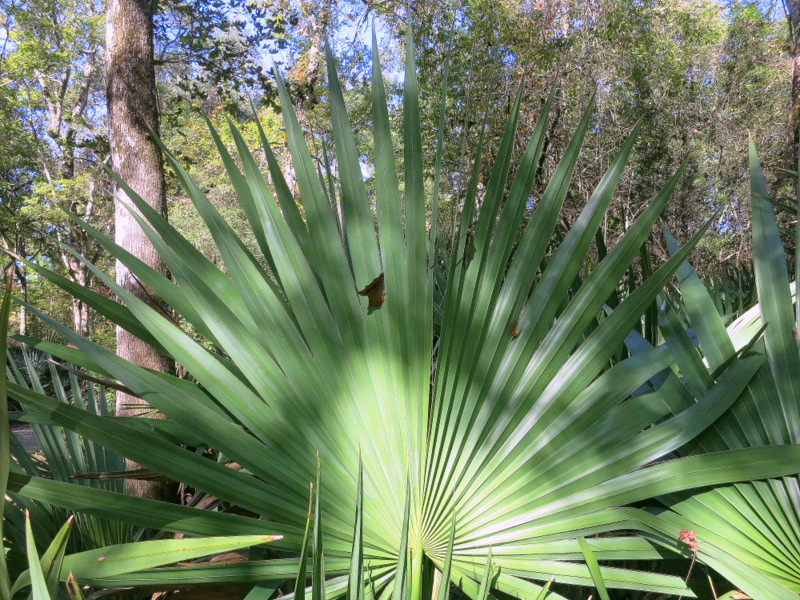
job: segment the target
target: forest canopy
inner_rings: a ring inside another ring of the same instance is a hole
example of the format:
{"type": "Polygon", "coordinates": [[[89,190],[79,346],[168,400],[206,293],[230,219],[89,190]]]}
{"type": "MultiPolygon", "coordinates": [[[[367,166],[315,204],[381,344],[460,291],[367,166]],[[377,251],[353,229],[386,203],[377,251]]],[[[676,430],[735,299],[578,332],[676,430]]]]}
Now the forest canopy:
{"type": "MultiPolygon", "coordinates": [[[[696,0],[574,2],[569,0],[380,3],[274,0],[215,2],[169,0],[158,3],[154,19],[157,89],[162,139],[228,220],[244,223],[203,119],[206,114],[218,126],[231,117],[252,143],[256,141],[255,118],[262,122],[292,187],[294,183],[271,69],[273,62],[285,77],[301,123],[321,169],[333,144],[325,98],[324,43],[329,40],[337,60],[369,190],[373,189],[369,140],[372,126],[366,90],[372,26],[376,31],[392,94],[398,93],[406,25],[414,25],[424,147],[434,155],[444,64],[449,64],[439,226],[451,230],[464,199],[473,154],[483,127],[498,136],[518,88],[522,88],[523,108],[514,153],[521,155],[545,98],[555,88],[555,104],[531,198],[533,208],[589,98],[596,93],[596,111],[562,215],[561,232],[569,227],[624,138],[640,123],[639,141],[598,237],[600,254],[626,230],[677,167],[686,162],[686,171],[663,218],[678,240],[686,240],[713,214],[717,220],[693,258],[704,277],[723,277],[751,264],[745,146],[749,135],[757,143],[769,184],[780,195],[794,185],[785,170],[793,170],[791,98],[794,30],[782,4],[696,0]]],[[[110,164],[104,66],[104,5],[96,0],[1,0],[0,5],[0,80],[4,89],[0,99],[0,234],[5,249],[56,270],[77,284],[100,290],[104,287],[69,250],[112,269],[102,248],[62,213],[65,208],[104,232],[113,231],[112,186],[103,166],[110,164]]],[[[67,298],[20,263],[14,262],[21,297],[104,344],[113,344],[113,332],[79,300],[67,298]]],[[[168,177],[168,218],[213,261],[220,259],[176,179],[168,177]]],[[[493,164],[499,138],[485,140],[484,170],[493,164]]],[[[20,333],[40,327],[18,310],[13,318],[20,333]]],[[[648,244],[656,262],[667,257],[663,240],[653,237],[648,244]]],[[[400,104],[393,102],[393,118],[400,119],[400,104]]]]}

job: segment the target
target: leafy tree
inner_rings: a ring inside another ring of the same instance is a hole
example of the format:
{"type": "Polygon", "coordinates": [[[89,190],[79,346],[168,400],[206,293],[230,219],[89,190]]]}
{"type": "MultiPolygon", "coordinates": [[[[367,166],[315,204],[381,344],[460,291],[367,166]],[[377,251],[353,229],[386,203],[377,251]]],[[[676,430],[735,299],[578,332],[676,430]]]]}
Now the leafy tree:
{"type": "MultiPolygon", "coordinates": [[[[15,170],[24,180],[5,208],[25,224],[4,226],[5,246],[19,255],[30,257],[49,256],[59,262],[70,279],[80,286],[92,286],[93,275],[72,253],[97,260],[100,248],[58,210],[63,207],[102,228],[110,228],[108,205],[110,190],[100,169],[107,151],[99,110],[102,97],[102,14],[97,3],[86,0],[36,0],[20,2],[9,0],[0,4],[0,11],[10,30],[2,63],[10,92],[6,99],[6,107],[13,118],[10,122],[20,135],[14,139],[19,143],[2,156],[5,164],[23,161],[26,168],[15,170]],[[43,247],[41,240],[53,238],[52,232],[61,246],[51,243],[43,247]]],[[[88,307],[78,299],[72,299],[73,328],[84,335],[90,333],[88,307]]],[[[26,281],[27,275],[18,264],[18,279],[26,281]]]]}
{"type": "MultiPolygon", "coordinates": [[[[36,175],[37,156],[35,150],[35,142],[26,128],[22,125],[23,112],[16,96],[18,90],[13,86],[5,70],[5,51],[0,56],[0,81],[7,92],[0,97],[0,170],[0,233],[4,249],[17,255],[36,256],[47,242],[43,236],[39,236],[30,219],[26,218],[21,209],[27,204],[36,175]]],[[[15,261],[14,268],[21,296],[28,300],[28,287],[27,270],[24,265],[15,261]]],[[[18,329],[23,336],[27,331],[27,318],[24,308],[18,312],[18,329]]],[[[6,29],[6,43],[8,43],[8,29],[6,29]]]]}
{"type": "MultiPolygon", "coordinates": [[[[622,181],[603,227],[603,241],[608,245],[618,238],[677,166],[688,160],[687,174],[663,218],[681,238],[692,234],[713,212],[722,211],[715,228],[719,235],[703,243],[696,264],[701,272],[715,269],[723,259],[748,262],[747,224],[748,202],[742,150],[749,130],[763,143],[765,164],[779,164],[784,128],[774,116],[782,112],[788,88],[782,74],[781,27],[755,3],[732,2],[727,9],[707,0],[652,2],[598,0],[593,2],[552,1],[495,3],[476,1],[462,3],[435,2],[422,4],[384,3],[380,9],[399,39],[404,35],[406,20],[411,19],[420,35],[415,43],[418,51],[426,148],[434,149],[437,114],[436,105],[443,75],[443,56],[449,55],[451,100],[446,114],[448,135],[444,141],[442,195],[461,204],[469,171],[469,163],[484,117],[491,127],[501,120],[520,81],[526,98],[542,101],[553,84],[560,89],[545,144],[554,150],[543,159],[543,172],[532,192],[533,200],[541,195],[547,174],[555,168],[554,157],[568,144],[569,128],[592,93],[597,93],[597,110],[579,173],[568,195],[564,226],[573,220],[586,201],[592,184],[611,159],[610,149],[640,122],[640,148],[622,181]]],[[[522,122],[516,152],[522,151],[522,141],[534,122],[522,122]]],[[[657,240],[653,248],[658,262],[667,258],[666,248],[657,240]]],[[[490,156],[497,150],[497,140],[487,139],[490,156]]],[[[440,215],[453,215],[445,206],[440,215]]]]}
{"type": "MultiPolygon", "coordinates": [[[[94,286],[93,275],[72,253],[94,260],[100,259],[102,250],[59,211],[64,207],[106,232],[113,228],[112,189],[102,165],[110,161],[105,103],[104,58],[104,3],[94,0],[3,0],[0,4],[0,24],[6,32],[0,52],[0,72],[4,93],[0,101],[1,126],[0,157],[2,212],[0,231],[6,250],[59,267],[76,285],[94,286]]],[[[231,82],[255,82],[254,90],[259,96],[270,83],[258,67],[256,38],[264,37],[281,46],[288,21],[277,19],[261,23],[256,7],[243,3],[223,6],[203,2],[174,0],[158,4],[155,29],[162,112],[169,118],[190,106],[193,101],[211,102],[231,100],[224,92],[231,82]]],[[[71,321],[75,330],[89,336],[97,322],[83,302],[62,295],[63,301],[72,303],[71,321]]],[[[22,295],[27,295],[29,283],[39,284],[20,262],[15,264],[22,295]]],[[[19,312],[19,328],[27,330],[25,311],[19,312]]]]}
{"type": "MultiPolygon", "coordinates": [[[[175,149],[175,157],[217,210],[241,235],[242,241],[255,252],[257,243],[247,225],[246,215],[239,203],[213,139],[209,132],[206,120],[196,111],[183,111],[178,120],[170,124],[163,132],[165,145],[175,149]]],[[[179,231],[215,265],[222,266],[222,259],[219,250],[191,201],[172,172],[167,172],[170,223],[179,231]]],[[[267,138],[277,152],[285,147],[286,137],[280,129],[280,121],[273,109],[267,107],[260,110],[255,117],[236,122],[244,139],[252,146],[259,145],[259,132],[254,119],[258,120],[267,138]]],[[[219,132],[223,144],[233,151],[234,141],[225,122],[229,118],[222,107],[209,114],[209,120],[219,132]]],[[[266,162],[262,156],[260,163],[266,162]]]]}
{"type": "Polygon", "coordinates": [[[264,65],[264,54],[284,51],[296,34],[294,30],[298,23],[297,9],[288,2],[258,2],[251,0],[235,0],[223,2],[194,0],[163,0],[154,5],[154,55],[161,98],[160,109],[168,124],[194,105],[199,104],[210,110],[221,104],[231,111],[238,112],[249,108],[248,92],[258,100],[274,103],[275,93],[274,84],[264,65]]]}

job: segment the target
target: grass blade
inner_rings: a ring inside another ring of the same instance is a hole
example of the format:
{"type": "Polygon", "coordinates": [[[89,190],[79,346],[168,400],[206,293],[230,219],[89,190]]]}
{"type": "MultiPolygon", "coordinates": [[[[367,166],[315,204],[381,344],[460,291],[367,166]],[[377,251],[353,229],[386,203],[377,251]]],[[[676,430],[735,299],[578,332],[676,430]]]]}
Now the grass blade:
{"type": "Polygon", "coordinates": [[[411,495],[410,477],[407,481],[405,506],[403,520],[403,524],[397,562],[392,600],[403,600],[408,591],[406,591],[408,574],[408,541],[411,495]]]}
{"type": "Polygon", "coordinates": [[[30,580],[33,600],[49,600],[51,599],[45,579],[40,560],[36,550],[36,546],[31,526],[29,513],[26,511],[25,525],[26,539],[27,557],[30,573],[30,580]]]}
{"type": "Polygon", "coordinates": [[[451,571],[453,550],[456,528],[456,519],[454,513],[453,517],[453,521],[449,538],[443,567],[441,572],[442,574],[436,600],[449,600],[450,590],[451,571]]]}
{"type": "Polygon", "coordinates": [[[545,600],[549,591],[550,587],[554,581],[555,577],[551,577],[547,582],[542,588],[537,596],[535,600],[545,600]]]}
{"type": "Polygon", "coordinates": [[[316,493],[314,515],[312,570],[312,589],[311,600],[325,600],[326,590],[324,563],[323,538],[321,518],[321,472],[319,454],[317,454],[317,466],[316,493]]]}
{"type": "Polygon", "coordinates": [[[42,555],[41,562],[49,594],[53,597],[57,597],[58,584],[61,578],[62,568],[67,547],[67,543],[74,517],[70,516],[51,543],[46,552],[42,555]]]}
{"type": "Polygon", "coordinates": [[[351,552],[351,558],[348,585],[348,600],[364,600],[365,593],[364,588],[363,549],[363,465],[359,453],[358,476],[358,484],[356,508],[356,513],[353,536],[353,546],[351,552]]]}
{"type": "Polygon", "coordinates": [[[602,600],[610,600],[606,587],[605,582],[596,558],[589,544],[582,536],[576,539],[579,544],[597,591],[602,600]]]}
{"type": "Polygon", "coordinates": [[[476,600],[487,600],[490,591],[493,568],[492,561],[492,552],[490,547],[487,557],[483,575],[481,579],[479,591],[476,600]]]}
{"type": "Polygon", "coordinates": [[[294,598],[298,600],[305,597],[306,576],[307,568],[308,547],[310,538],[310,531],[311,515],[314,487],[313,482],[309,487],[309,498],[308,515],[300,553],[300,560],[294,590],[294,598]]]}
{"type": "Polygon", "coordinates": [[[70,600],[85,600],[85,597],[81,588],[74,576],[70,573],[66,583],[67,592],[70,600]]]}

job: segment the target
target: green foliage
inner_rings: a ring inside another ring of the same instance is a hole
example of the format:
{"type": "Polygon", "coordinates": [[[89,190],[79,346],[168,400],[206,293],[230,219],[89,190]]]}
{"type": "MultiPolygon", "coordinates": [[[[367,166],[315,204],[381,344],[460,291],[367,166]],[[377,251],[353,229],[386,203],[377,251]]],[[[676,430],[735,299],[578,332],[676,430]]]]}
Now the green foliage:
{"type": "Polygon", "coordinates": [[[242,0],[233,0],[224,4],[215,2],[194,2],[186,0],[162,0],[154,4],[154,32],[155,58],[161,72],[161,85],[171,99],[180,98],[187,101],[169,102],[164,117],[171,124],[182,119],[186,110],[195,101],[223,101],[230,108],[246,105],[246,96],[240,88],[245,85],[251,92],[254,88],[267,99],[274,95],[274,88],[259,60],[261,54],[284,47],[292,37],[291,24],[297,24],[296,10],[285,2],[242,0]]]}
{"type": "MultiPolygon", "coordinates": [[[[0,215],[0,234],[4,249],[18,256],[58,266],[68,277],[82,285],[92,285],[91,277],[58,246],[61,242],[95,261],[99,259],[96,245],[62,217],[61,208],[77,212],[92,222],[107,223],[110,218],[110,189],[99,174],[107,150],[103,120],[97,110],[102,103],[103,78],[100,46],[103,40],[103,18],[100,4],[83,0],[32,0],[28,2],[0,2],[0,19],[8,33],[0,55],[0,76],[7,80],[8,100],[4,114],[12,117],[19,147],[13,145],[0,154],[0,171],[13,170],[12,193],[4,195],[0,215]]],[[[45,300],[36,305],[59,304],[68,310],[65,320],[83,333],[88,335],[91,322],[85,306],[60,293],[48,296],[54,290],[39,289],[39,282],[21,262],[16,262],[15,273],[22,296],[30,301],[45,300]]],[[[27,314],[19,312],[18,330],[29,334],[27,314]]]]}
{"type": "MultiPolygon", "coordinates": [[[[80,266],[60,244],[67,246],[93,262],[103,264],[102,251],[64,216],[61,209],[67,209],[107,232],[113,229],[112,190],[101,168],[109,154],[103,56],[104,36],[104,4],[88,0],[1,0],[0,5],[0,77],[3,93],[0,103],[0,240],[5,250],[53,268],[80,285],[95,288],[91,273],[80,266]]],[[[226,102],[246,106],[246,96],[223,93],[217,86],[254,83],[254,92],[261,97],[270,87],[256,55],[267,38],[276,44],[286,37],[291,10],[267,23],[256,16],[265,14],[255,3],[236,1],[220,5],[169,0],[157,3],[155,39],[165,129],[188,116],[192,98],[204,97],[204,107],[226,102]]],[[[16,272],[22,298],[110,348],[114,346],[113,332],[83,305],[49,286],[18,261],[16,272]]],[[[18,312],[14,324],[22,334],[41,334],[41,327],[23,312],[18,312]]],[[[194,153],[200,164],[207,158],[194,153]]]]}
{"type": "MultiPolygon", "coordinates": [[[[735,1],[725,6],[704,0],[657,2],[620,1],[576,2],[428,2],[407,13],[405,3],[333,3],[286,0],[235,1],[222,5],[168,0],[157,4],[155,36],[163,137],[224,216],[238,226],[242,214],[229,199],[230,186],[220,176],[220,164],[197,119],[195,101],[210,115],[225,105],[252,145],[251,108],[239,85],[246,83],[257,106],[277,106],[277,85],[261,71],[267,47],[285,67],[289,94],[298,104],[299,120],[323,172],[325,151],[333,145],[324,87],[323,42],[327,34],[336,52],[359,159],[365,174],[374,172],[370,135],[373,126],[364,73],[372,52],[361,38],[370,14],[377,13],[381,57],[392,75],[387,83],[391,123],[399,125],[399,77],[406,20],[416,24],[423,149],[431,158],[435,154],[444,57],[449,56],[451,73],[440,168],[438,219],[446,232],[456,229],[484,113],[491,132],[481,162],[480,193],[493,165],[511,100],[520,82],[532,104],[543,103],[553,85],[559,88],[531,198],[540,197],[592,91],[597,88],[597,111],[561,215],[564,230],[574,221],[618,147],[640,119],[640,148],[630,161],[602,226],[603,243],[612,245],[687,156],[689,168],[662,216],[682,243],[700,228],[709,213],[722,210],[719,220],[695,253],[695,266],[703,277],[721,277],[721,262],[740,270],[750,263],[748,196],[740,181],[745,131],[753,131],[768,165],[782,166],[785,134],[780,115],[785,112],[784,21],[765,12],[767,6],[735,1]]],[[[58,212],[64,206],[82,215],[101,230],[110,221],[111,191],[98,169],[107,154],[102,67],[102,6],[82,0],[0,1],[0,25],[10,39],[0,52],[0,199],[0,236],[5,247],[93,287],[91,273],[72,270],[48,227],[67,224],[58,212]]],[[[22,295],[35,306],[80,329],[81,307],[20,265],[17,276],[22,295]]],[[[170,213],[181,232],[214,260],[216,252],[186,197],[173,184],[170,213]]],[[[60,230],[62,241],[94,262],[98,248],[76,228],[60,230]]],[[[283,142],[264,111],[258,110],[294,190],[283,142]]],[[[88,335],[113,348],[112,331],[96,316],[88,315],[88,335]]],[[[514,145],[515,161],[521,156],[536,119],[521,116],[514,145]]],[[[785,195],[788,179],[778,169],[765,173],[780,195],[785,195]]],[[[423,172],[424,190],[430,199],[434,185],[435,161],[430,159],[423,172]]],[[[669,256],[658,239],[649,248],[656,266],[669,256]]],[[[25,319],[14,322],[41,336],[41,325],[25,319]]],[[[367,192],[374,202],[374,176],[367,177],[367,192]]],[[[328,152],[332,175],[338,177],[336,158],[328,152]]]]}
{"type": "MultiPolygon", "coordinates": [[[[540,195],[556,165],[554,158],[568,143],[572,129],[592,91],[597,90],[597,115],[585,143],[579,170],[565,202],[564,221],[571,224],[588,199],[594,184],[613,158],[612,148],[619,146],[636,123],[640,123],[640,147],[631,160],[603,225],[603,240],[610,247],[682,162],[687,162],[686,177],[679,184],[662,217],[680,239],[685,240],[700,228],[709,214],[722,211],[711,232],[695,254],[695,264],[702,276],[711,275],[723,260],[737,269],[749,261],[749,196],[741,176],[746,169],[742,152],[748,130],[756,135],[767,165],[784,165],[785,118],[788,89],[783,47],[785,19],[766,13],[766,5],[696,1],[643,2],[614,0],[595,2],[431,2],[408,13],[396,2],[383,8],[395,34],[402,40],[406,18],[415,24],[423,108],[423,145],[431,154],[435,144],[438,94],[441,85],[443,56],[450,53],[452,86],[443,161],[443,193],[462,204],[469,175],[469,160],[479,136],[482,114],[494,129],[506,119],[505,108],[521,81],[527,98],[542,103],[553,85],[560,87],[547,135],[548,148],[532,194],[540,195]]],[[[520,155],[536,122],[522,117],[515,150],[520,155]]],[[[490,138],[482,165],[484,180],[488,175],[499,140],[490,138]]],[[[669,253],[657,240],[650,249],[656,265],[667,259],[669,253]]],[[[787,183],[777,169],[766,176],[783,187],[787,183]]],[[[454,213],[449,207],[441,213],[449,223],[454,213]]]]}
{"type": "MultiPolygon", "coordinates": [[[[48,478],[64,482],[77,481],[82,485],[120,493],[125,492],[122,479],[93,480],[98,474],[124,471],[123,458],[88,440],[83,440],[51,422],[33,419],[31,426],[40,445],[43,461],[32,458],[19,442],[13,440],[11,452],[21,471],[32,476],[45,474],[48,478]]],[[[103,415],[108,414],[105,389],[91,382],[81,382],[75,374],[56,367],[46,355],[38,357],[23,347],[21,351],[24,369],[18,369],[15,363],[11,369],[13,382],[22,389],[49,396],[64,404],[70,404],[95,414],[103,415]]],[[[119,523],[93,518],[87,515],[77,515],[76,526],[79,535],[73,539],[69,549],[74,552],[130,541],[132,529],[119,523]]],[[[45,509],[40,505],[15,497],[15,510],[19,514],[6,517],[17,523],[21,522],[23,511],[34,514],[39,538],[52,538],[59,524],[69,516],[66,512],[56,509],[45,509]]],[[[27,419],[28,415],[23,413],[20,418],[27,419]]]]}
{"type": "MultiPolygon", "coordinates": [[[[682,266],[681,288],[684,292],[685,308],[692,322],[705,324],[696,329],[700,349],[705,356],[708,370],[716,369],[739,354],[755,351],[765,354],[766,358],[745,392],[722,418],[697,438],[683,453],[714,451],[746,447],[760,448],[796,445],[800,439],[799,381],[800,367],[800,347],[796,335],[797,319],[781,240],[754,145],[750,143],[750,161],[755,281],[760,303],[725,329],[710,296],[702,292],[697,277],[688,265],[682,266]]],[[[660,531],[678,528],[694,530],[698,545],[697,557],[751,597],[788,600],[800,597],[800,565],[798,559],[800,512],[797,476],[720,487],[694,494],[670,494],[661,499],[668,508],[651,522],[660,531]]],[[[706,380],[696,380],[695,385],[708,385],[706,367],[699,363],[706,380]]],[[[671,410],[680,410],[683,404],[676,404],[671,410]]],[[[669,380],[662,388],[676,383],[669,380]]]]}
{"type": "MultiPolygon", "coordinates": [[[[372,80],[376,222],[332,57],[328,56],[329,104],[338,178],[327,182],[312,157],[284,86],[278,78],[284,124],[302,206],[296,203],[265,136],[259,136],[274,187],[268,186],[242,132],[229,128],[239,158],[235,160],[212,124],[214,142],[253,237],[247,245],[237,223],[228,223],[172,153],[166,157],[214,241],[223,266],[214,263],[129,189],[136,217],[175,278],[168,281],[78,218],[83,229],[176,311],[204,340],[188,336],[169,319],[123,290],[99,268],[88,266],[125,304],[50,277],[115,322],[177,360],[193,382],[134,366],[38,312],[69,344],[25,340],[32,346],[124,386],[165,414],[168,420],[113,419],[11,384],[10,394],[44,419],[246,512],[241,516],[119,496],[104,490],[13,472],[8,490],[20,498],[134,524],[198,537],[226,534],[279,534],[275,548],[297,554],[312,540],[312,599],[349,593],[422,598],[433,568],[443,570],[469,596],[483,600],[492,589],[518,597],[561,597],[549,583],[692,595],[680,576],[630,569],[623,560],[660,561],[666,549],[679,552],[678,529],[641,508],[642,502],[698,488],[795,474],[800,445],[700,448],[708,429],[748,392],[774,356],[721,350],[707,369],[673,314],[665,313],[661,326],[667,345],[647,348],[632,332],[678,270],[709,224],[660,267],[647,270],[612,311],[605,304],[632,266],[683,174],[679,169],[587,277],[579,277],[617,190],[639,129],[624,142],[565,237],[554,233],[595,114],[591,101],[527,219],[556,95],[549,95],[522,157],[511,174],[523,87],[508,108],[509,123],[496,144],[495,161],[483,183],[480,148],[450,251],[427,221],[426,174],[413,42],[409,34],[404,77],[402,154],[403,182],[399,183],[386,93],[374,41],[372,80]],[[317,490],[311,534],[306,489],[315,480],[317,490]],[[203,458],[188,447],[214,448],[217,460],[203,458]],[[619,360],[623,341],[633,346],[630,358],[619,360]],[[441,316],[434,325],[434,287],[441,316]]],[[[180,585],[213,581],[260,582],[304,576],[306,554],[297,559],[252,560],[246,565],[175,567],[134,573],[86,567],[83,580],[97,586],[180,585]]],[[[705,303],[700,311],[686,309],[703,347],[720,336],[719,315],[705,303]]],[[[788,396],[794,394],[790,367],[782,377],[788,396]]]]}
{"type": "MultiPolygon", "coordinates": [[[[217,150],[204,118],[195,111],[182,114],[180,121],[164,132],[164,141],[166,145],[175,149],[175,158],[179,160],[191,178],[225,220],[236,230],[240,232],[242,241],[252,250],[256,250],[256,242],[247,225],[246,215],[237,201],[236,193],[227,176],[224,163],[217,150]]],[[[171,198],[169,216],[171,224],[210,260],[218,266],[222,263],[220,254],[213,239],[193,205],[191,199],[184,191],[176,177],[169,175],[167,179],[171,198]]],[[[271,144],[284,144],[285,135],[280,131],[279,120],[272,110],[268,108],[260,111],[257,117],[271,144]]],[[[225,126],[226,114],[218,108],[210,116],[211,121],[220,133],[222,144],[233,150],[235,142],[225,126]]],[[[259,143],[259,132],[254,119],[237,123],[241,133],[248,145],[253,146],[259,143]]]]}
{"type": "MultiPolygon", "coordinates": [[[[70,579],[79,598],[80,590],[74,582],[76,577],[86,579],[100,575],[114,575],[144,570],[178,561],[266,542],[275,538],[262,535],[258,536],[193,540],[170,540],[106,546],[94,551],[84,551],[66,556],[73,516],[51,537],[52,541],[41,556],[38,552],[30,516],[32,512],[47,521],[54,516],[47,505],[29,501],[12,493],[9,488],[10,471],[37,471],[31,459],[10,434],[7,398],[7,380],[3,378],[0,384],[0,514],[0,536],[4,543],[0,557],[0,595],[10,600],[15,594],[30,587],[33,600],[49,600],[58,596],[59,581],[70,579]],[[12,575],[15,555],[26,555],[26,561],[16,563],[28,567],[16,573],[12,583],[12,575]],[[21,521],[16,517],[26,507],[21,521]],[[12,451],[16,460],[12,467],[12,451]]],[[[108,466],[103,459],[110,454],[90,443],[86,449],[81,448],[79,438],[67,431],[66,439],[62,438],[60,428],[53,427],[49,432],[43,429],[38,433],[48,460],[47,465],[57,477],[62,472],[62,481],[70,478],[70,474],[63,472],[66,466],[108,466]],[[61,457],[53,452],[60,447],[62,451],[61,457]],[[71,451],[71,460],[63,460],[71,451]]],[[[12,282],[8,275],[6,289],[0,310],[0,353],[6,354],[12,282]]],[[[80,542],[90,545],[98,524],[114,527],[120,524],[83,515],[78,518],[84,523],[80,542]]],[[[40,396],[44,392],[26,355],[26,360],[33,387],[40,396]]],[[[57,381],[55,387],[58,402],[66,402],[63,389],[57,381]]],[[[23,397],[26,387],[19,385],[19,391],[23,397]]]]}

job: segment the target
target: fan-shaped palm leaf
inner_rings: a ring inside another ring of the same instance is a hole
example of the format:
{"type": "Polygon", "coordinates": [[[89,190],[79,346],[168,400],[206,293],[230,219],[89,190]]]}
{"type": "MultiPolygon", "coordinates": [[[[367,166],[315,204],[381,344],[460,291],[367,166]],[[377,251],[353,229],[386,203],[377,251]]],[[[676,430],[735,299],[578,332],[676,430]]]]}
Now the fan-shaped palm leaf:
{"type": "MultiPolygon", "coordinates": [[[[316,472],[315,450],[322,463],[324,492],[319,495],[326,573],[334,577],[325,594],[344,593],[353,537],[358,453],[363,457],[363,565],[377,593],[399,595],[398,581],[418,596],[423,569],[444,568],[474,598],[487,588],[484,568],[491,547],[494,588],[538,597],[546,580],[590,586],[600,576],[608,587],[686,593],[681,578],[606,566],[608,560],[661,557],[650,541],[622,533],[652,529],[629,504],[660,494],[743,479],[786,475],[800,455],[794,446],[738,450],[659,462],[714,422],[743,390],[762,363],[760,357],[744,358],[724,371],[691,407],[670,418],[668,404],[639,388],[674,362],[666,348],[649,350],[608,368],[620,345],[703,232],[632,292],[607,318],[599,319],[605,302],[638,253],[682,173],[677,173],[579,289],[571,289],[633,146],[635,131],[624,145],[558,250],[543,261],[594,109],[589,105],[518,245],[513,241],[523,222],[546,129],[549,100],[506,194],[519,101],[518,95],[474,224],[478,167],[474,169],[442,300],[442,326],[434,358],[433,300],[436,239],[429,239],[415,69],[409,38],[404,85],[404,196],[399,192],[385,91],[375,48],[372,83],[377,232],[332,59],[328,56],[332,122],[340,183],[341,223],[330,203],[280,78],[278,84],[302,206],[301,213],[264,139],[276,199],[240,135],[233,129],[242,171],[215,135],[229,175],[261,246],[267,270],[223,220],[170,154],[166,157],[217,241],[227,274],[208,261],[129,189],[136,217],[175,277],[172,284],[84,223],[86,230],[220,350],[215,354],[185,335],[172,321],[119,288],[110,277],[94,269],[125,305],[111,306],[86,290],[81,298],[172,356],[197,383],[140,369],[47,319],[77,349],[32,341],[40,349],[121,382],[196,437],[242,467],[237,471],[182,449],[158,435],[115,420],[87,414],[21,389],[13,390],[28,407],[145,465],[258,515],[262,520],[193,511],[135,499],[119,502],[118,518],[199,534],[226,527],[283,534],[279,547],[299,550],[307,518],[306,491],[316,472]],[[587,567],[579,538],[605,533],[591,543],[600,566],[587,567]]],[[[298,560],[126,577],[125,584],[234,578],[252,581],[295,575],[298,560]]],[[[18,477],[10,483],[20,494],[111,515],[110,496],[73,496],[70,487],[18,477]]]]}
{"type": "MultiPolygon", "coordinates": [[[[707,364],[699,363],[694,386],[708,386],[709,372],[721,368],[740,354],[753,350],[765,354],[767,358],[741,396],[723,418],[697,438],[690,450],[696,452],[776,445],[797,444],[800,439],[800,349],[788,275],[781,242],[755,149],[751,142],[750,155],[753,219],[755,277],[760,303],[726,328],[716,314],[713,302],[688,263],[681,266],[679,274],[685,309],[695,330],[707,364]]],[[[693,529],[698,543],[698,558],[712,567],[753,598],[795,600],[800,596],[800,488],[797,477],[777,479],[727,486],[693,495],[675,494],[662,498],[671,509],[654,521],[661,530],[693,529]]],[[[685,334],[681,328],[666,340],[675,347],[685,334]]],[[[674,410],[683,410],[690,399],[672,405],[674,410]]],[[[681,387],[673,377],[668,385],[674,389],[681,387]]],[[[678,247],[668,237],[673,252],[678,247]]],[[[682,351],[675,356],[691,356],[682,351]]],[[[696,361],[701,357],[692,349],[696,361]]]]}

